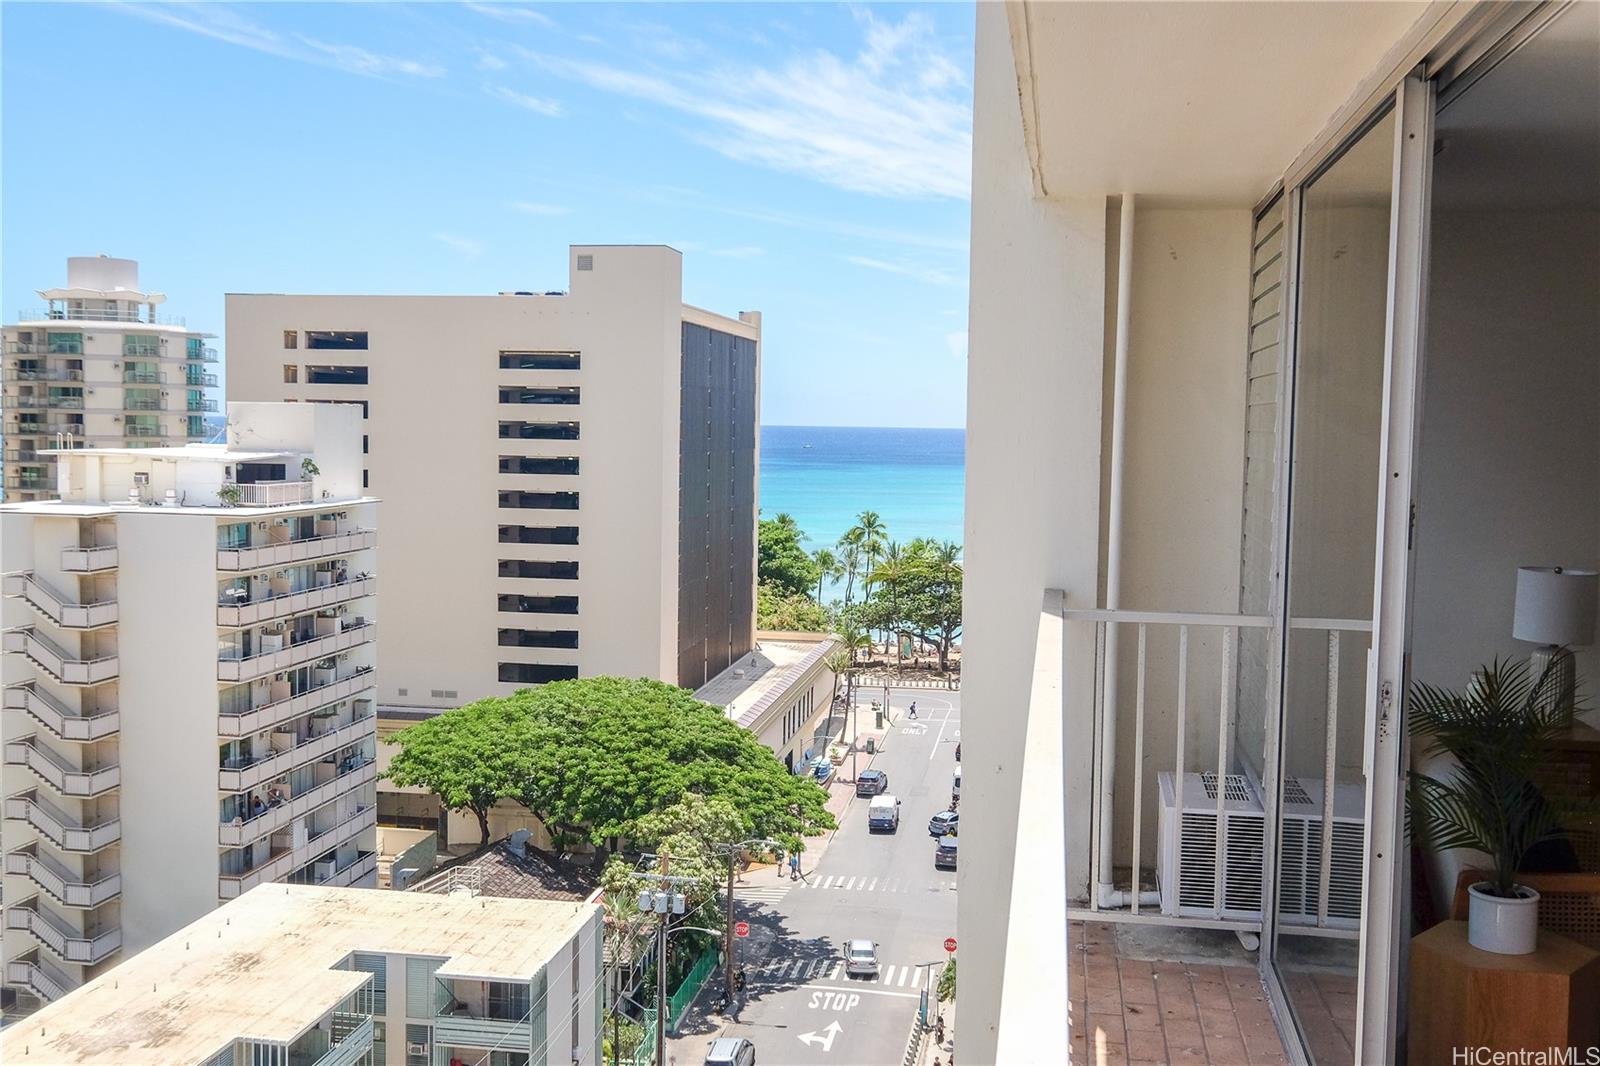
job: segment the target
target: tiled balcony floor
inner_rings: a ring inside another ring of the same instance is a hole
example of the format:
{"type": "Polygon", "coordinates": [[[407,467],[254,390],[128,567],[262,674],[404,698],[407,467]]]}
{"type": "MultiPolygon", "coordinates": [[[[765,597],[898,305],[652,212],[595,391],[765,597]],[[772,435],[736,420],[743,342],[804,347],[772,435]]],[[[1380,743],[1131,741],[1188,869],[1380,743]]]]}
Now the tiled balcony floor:
{"type": "Polygon", "coordinates": [[[1074,1062],[1103,1066],[1191,1063],[1218,1066],[1274,1066],[1288,1062],[1259,979],[1254,957],[1227,934],[1204,934],[1199,942],[1184,943],[1191,934],[1101,923],[1071,922],[1069,940],[1075,950],[1070,1009],[1074,1062]]]}

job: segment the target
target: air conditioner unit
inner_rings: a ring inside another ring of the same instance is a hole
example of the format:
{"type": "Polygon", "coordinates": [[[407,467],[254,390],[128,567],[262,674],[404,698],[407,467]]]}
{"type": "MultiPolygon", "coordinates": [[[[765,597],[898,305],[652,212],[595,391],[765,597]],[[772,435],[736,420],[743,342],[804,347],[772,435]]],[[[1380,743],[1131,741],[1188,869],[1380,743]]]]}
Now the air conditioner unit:
{"type": "Polygon", "coordinates": [[[428,1049],[427,1044],[417,1043],[407,1043],[407,1055],[412,1056],[419,1057],[427,1055],[428,1049]]]}
{"type": "Polygon", "coordinates": [[[1160,799],[1157,868],[1163,914],[1206,917],[1216,914],[1219,888],[1222,918],[1259,921],[1261,910],[1265,818],[1260,800],[1244,774],[1227,774],[1223,779],[1223,801],[1219,824],[1217,775],[1213,772],[1183,774],[1180,782],[1168,771],[1158,775],[1160,799]],[[1218,853],[1219,835],[1223,845],[1220,865],[1218,853]]]}
{"type": "MultiPolygon", "coordinates": [[[[1318,920],[1324,800],[1324,780],[1288,777],[1284,782],[1282,830],[1277,907],[1281,920],[1287,924],[1314,924],[1318,920]]],[[[1333,797],[1332,839],[1326,920],[1329,927],[1353,930],[1359,929],[1365,854],[1365,800],[1361,784],[1335,782],[1333,797]]]]}

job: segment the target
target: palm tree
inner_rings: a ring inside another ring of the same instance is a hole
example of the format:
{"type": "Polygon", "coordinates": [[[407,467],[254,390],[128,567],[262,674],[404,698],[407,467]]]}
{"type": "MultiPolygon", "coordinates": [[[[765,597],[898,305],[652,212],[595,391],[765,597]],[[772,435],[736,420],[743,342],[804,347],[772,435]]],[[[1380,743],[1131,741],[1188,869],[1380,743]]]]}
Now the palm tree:
{"type": "MultiPolygon", "coordinates": [[[[883,550],[883,562],[872,571],[870,577],[872,582],[880,584],[887,590],[890,600],[891,628],[885,633],[892,638],[894,634],[893,627],[899,623],[898,598],[899,586],[909,568],[917,563],[900,544],[890,541],[883,550]]],[[[897,666],[901,663],[901,649],[899,640],[894,640],[897,666]]]]}
{"type": "Polygon", "coordinates": [[[856,530],[860,531],[859,542],[866,559],[869,571],[874,568],[887,547],[887,529],[876,511],[864,511],[858,516],[856,530]]]}
{"type": "Polygon", "coordinates": [[[818,570],[818,581],[816,601],[820,606],[823,601],[823,592],[824,584],[840,576],[842,572],[839,560],[829,548],[821,548],[812,553],[812,558],[818,570]]]}
{"type": "Polygon", "coordinates": [[[779,525],[797,533],[799,532],[796,520],[792,515],[786,512],[780,512],[775,516],[774,521],[779,525]]]}
{"type": "Polygon", "coordinates": [[[860,544],[860,528],[851,528],[838,540],[839,558],[847,583],[845,593],[845,602],[847,606],[852,602],[853,584],[856,576],[862,567],[863,555],[860,544]]]}

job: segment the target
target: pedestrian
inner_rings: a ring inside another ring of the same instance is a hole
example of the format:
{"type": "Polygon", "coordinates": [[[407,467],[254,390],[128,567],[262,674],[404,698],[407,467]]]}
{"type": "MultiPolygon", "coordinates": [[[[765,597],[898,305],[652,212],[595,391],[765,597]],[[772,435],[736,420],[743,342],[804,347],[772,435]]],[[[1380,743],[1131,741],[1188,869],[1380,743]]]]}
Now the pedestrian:
{"type": "Polygon", "coordinates": [[[791,876],[791,880],[798,880],[800,876],[800,859],[797,852],[790,857],[789,863],[791,876]]]}
{"type": "Polygon", "coordinates": [[[917,720],[917,710],[915,701],[912,701],[909,707],[909,718],[913,720],[917,720]]]}

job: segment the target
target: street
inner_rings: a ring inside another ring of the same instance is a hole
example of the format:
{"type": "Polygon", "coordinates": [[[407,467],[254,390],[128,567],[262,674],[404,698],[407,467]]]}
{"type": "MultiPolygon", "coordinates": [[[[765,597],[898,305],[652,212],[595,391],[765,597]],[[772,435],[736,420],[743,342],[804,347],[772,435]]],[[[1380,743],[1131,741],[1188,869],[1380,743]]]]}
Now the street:
{"type": "MultiPolygon", "coordinates": [[[[935,979],[946,958],[943,942],[956,934],[955,871],[934,869],[935,840],[927,832],[928,819],[949,806],[956,747],[960,737],[959,691],[894,690],[891,697],[892,722],[870,766],[888,773],[890,792],[902,801],[899,831],[868,833],[866,797],[852,800],[830,842],[809,841],[800,882],[766,868],[748,875],[735,891],[737,915],[750,922],[750,936],[739,944],[747,979],[747,996],[736,1020],[723,1024],[702,1002],[686,1019],[670,1053],[678,1066],[699,1066],[708,1040],[717,1035],[746,1036],[756,1044],[758,1061],[765,1064],[832,1064],[836,1066],[887,1066],[901,1062],[922,989],[935,979]],[[874,978],[846,976],[841,942],[856,938],[873,939],[878,944],[879,972],[874,978]],[[905,716],[910,702],[918,704],[918,721],[905,716]],[[821,851],[814,868],[807,857],[821,851]]],[[[860,690],[863,731],[870,720],[866,700],[882,697],[882,689],[860,690]]],[[[847,756],[834,789],[853,790],[847,756]]],[[[721,986],[714,986],[701,998],[711,1001],[721,986]]],[[[869,758],[862,752],[859,767],[866,770],[869,758]]]]}

